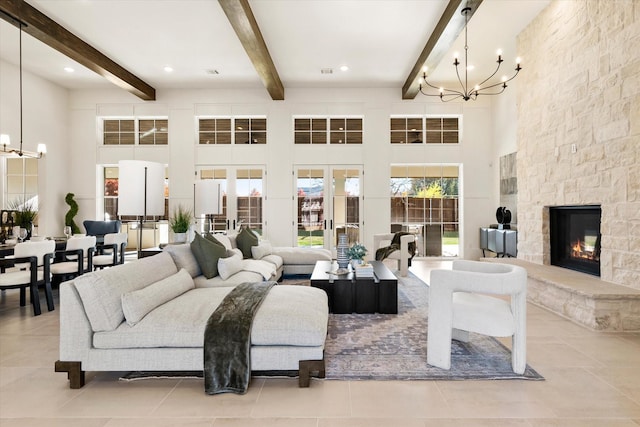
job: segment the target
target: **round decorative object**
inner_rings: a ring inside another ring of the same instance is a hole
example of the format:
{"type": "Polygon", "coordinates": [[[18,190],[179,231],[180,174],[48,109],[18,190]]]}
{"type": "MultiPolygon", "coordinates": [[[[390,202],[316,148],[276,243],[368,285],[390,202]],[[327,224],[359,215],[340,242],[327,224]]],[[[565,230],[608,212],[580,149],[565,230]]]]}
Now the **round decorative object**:
{"type": "Polygon", "coordinates": [[[349,258],[347,253],[348,249],[347,236],[346,234],[338,234],[338,244],[336,249],[337,253],[337,262],[339,268],[347,268],[349,264],[349,258]]]}

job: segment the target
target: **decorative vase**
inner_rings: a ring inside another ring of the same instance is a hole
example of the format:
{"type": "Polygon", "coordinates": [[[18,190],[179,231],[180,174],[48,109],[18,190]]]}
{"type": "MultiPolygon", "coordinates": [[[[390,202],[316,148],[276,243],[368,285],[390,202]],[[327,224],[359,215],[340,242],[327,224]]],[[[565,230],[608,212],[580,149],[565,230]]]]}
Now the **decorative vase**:
{"type": "Polygon", "coordinates": [[[186,243],[187,237],[187,233],[185,232],[183,233],[174,233],[173,243],[186,243]]]}
{"type": "Polygon", "coordinates": [[[338,234],[337,257],[337,263],[339,268],[347,268],[349,264],[349,258],[347,254],[348,249],[347,236],[346,234],[338,234]]]}
{"type": "Polygon", "coordinates": [[[362,259],[351,259],[351,264],[353,269],[355,270],[356,267],[364,263],[362,259]]]}

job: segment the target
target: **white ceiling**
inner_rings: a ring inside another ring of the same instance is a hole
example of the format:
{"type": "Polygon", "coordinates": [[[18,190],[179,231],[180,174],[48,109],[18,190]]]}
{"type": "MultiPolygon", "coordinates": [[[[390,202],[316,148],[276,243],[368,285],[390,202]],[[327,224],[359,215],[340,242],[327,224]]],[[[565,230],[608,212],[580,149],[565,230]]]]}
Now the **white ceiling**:
{"type": "MultiPolygon", "coordinates": [[[[400,90],[449,0],[250,0],[251,7],[285,88],[324,87],[394,87],[400,90]],[[321,68],[333,68],[333,74],[321,74],[321,68]],[[340,65],[348,65],[349,71],[340,71],[340,65]]],[[[214,0],[27,0],[30,4],[158,90],[178,88],[263,88],[262,83],[219,4],[214,0]],[[162,70],[167,64],[175,69],[171,74],[162,70]],[[219,70],[217,75],[208,74],[206,70],[219,70]]],[[[503,48],[504,67],[510,69],[515,59],[515,37],[551,0],[484,0],[469,24],[469,57],[476,68],[473,72],[483,79],[495,69],[495,50],[503,48]]],[[[106,80],[23,32],[23,68],[66,88],[102,88],[111,86],[106,80]],[[67,66],[74,68],[75,73],[67,73],[62,69],[67,66]]],[[[18,29],[0,19],[0,59],[18,64],[18,29]]],[[[462,34],[453,49],[432,73],[431,80],[450,81],[456,77],[451,64],[453,51],[464,52],[462,34]]],[[[522,65],[526,71],[526,56],[522,65]]]]}

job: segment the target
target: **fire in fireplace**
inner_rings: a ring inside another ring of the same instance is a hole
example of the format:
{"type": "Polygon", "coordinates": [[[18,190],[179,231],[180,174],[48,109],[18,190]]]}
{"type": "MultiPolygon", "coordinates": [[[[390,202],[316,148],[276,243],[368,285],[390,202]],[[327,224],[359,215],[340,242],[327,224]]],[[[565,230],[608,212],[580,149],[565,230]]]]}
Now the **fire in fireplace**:
{"type": "Polygon", "coordinates": [[[550,234],[551,264],[595,275],[600,277],[600,242],[601,236],[600,231],[601,209],[600,205],[589,205],[585,206],[568,206],[550,207],[550,234]]]}

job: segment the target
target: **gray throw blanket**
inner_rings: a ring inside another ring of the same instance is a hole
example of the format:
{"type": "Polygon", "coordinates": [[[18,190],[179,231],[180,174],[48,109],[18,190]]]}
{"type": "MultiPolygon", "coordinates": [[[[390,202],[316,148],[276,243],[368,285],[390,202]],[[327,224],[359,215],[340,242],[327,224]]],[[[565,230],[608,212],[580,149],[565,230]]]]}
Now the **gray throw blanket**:
{"type": "Polygon", "coordinates": [[[254,316],[269,291],[277,282],[270,282],[243,283],[235,287],[224,299],[208,319],[204,335],[204,365],[205,393],[212,394],[231,392],[243,395],[247,391],[251,376],[250,344],[251,338],[251,330],[254,316]]]}

